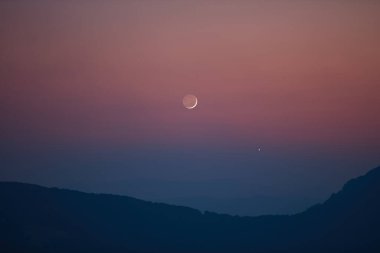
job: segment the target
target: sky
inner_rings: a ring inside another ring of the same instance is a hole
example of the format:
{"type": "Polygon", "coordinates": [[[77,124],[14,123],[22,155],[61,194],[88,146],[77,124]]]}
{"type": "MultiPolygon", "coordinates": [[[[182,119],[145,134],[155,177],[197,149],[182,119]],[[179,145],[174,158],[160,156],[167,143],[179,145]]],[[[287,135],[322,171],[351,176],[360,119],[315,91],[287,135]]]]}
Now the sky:
{"type": "Polygon", "coordinates": [[[302,210],[316,201],[321,201],[340,188],[349,179],[360,175],[380,164],[380,32],[380,3],[376,1],[311,0],[259,1],[185,1],[179,0],[163,1],[32,1],[0,1],[0,180],[27,182],[95,192],[125,194],[149,200],[159,201],[236,214],[290,213],[302,210]],[[198,106],[191,110],[184,108],[182,100],[186,94],[194,94],[198,99],[198,106]]]}

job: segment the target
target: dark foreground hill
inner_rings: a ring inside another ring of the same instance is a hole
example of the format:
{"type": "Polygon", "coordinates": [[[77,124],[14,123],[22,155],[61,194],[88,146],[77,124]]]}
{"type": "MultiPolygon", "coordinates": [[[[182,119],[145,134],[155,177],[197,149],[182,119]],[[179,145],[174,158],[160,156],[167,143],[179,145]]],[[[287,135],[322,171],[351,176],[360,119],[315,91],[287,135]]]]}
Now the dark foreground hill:
{"type": "Polygon", "coordinates": [[[200,212],[190,208],[148,202],[128,197],[100,194],[91,194],[74,191],[42,187],[29,184],[0,182],[0,252],[55,252],[89,252],[93,253],[104,252],[142,253],[157,252],[199,253],[206,252],[315,252],[380,252],[380,167],[371,171],[366,175],[348,182],[340,192],[334,195],[323,204],[317,205],[302,213],[290,216],[241,217],[200,212]]]}

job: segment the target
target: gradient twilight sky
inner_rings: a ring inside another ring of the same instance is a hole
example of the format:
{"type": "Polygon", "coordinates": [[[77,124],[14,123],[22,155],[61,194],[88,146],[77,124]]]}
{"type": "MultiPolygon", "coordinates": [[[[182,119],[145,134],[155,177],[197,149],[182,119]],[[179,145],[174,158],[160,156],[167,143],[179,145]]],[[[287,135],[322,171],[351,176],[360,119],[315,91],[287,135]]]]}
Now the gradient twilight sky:
{"type": "MultiPolygon", "coordinates": [[[[171,201],[196,197],[225,199],[248,198],[255,196],[281,197],[285,200],[306,198],[321,199],[340,188],[345,181],[380,164],[380,1],[311,0],[259,1],[180,1],[28,1],[0,1],[0,151],[0,180],[22,181],[94,191],[121,193],[138,197],[171,201]],[[196,94],[200,104],[193,110],[185,110],[181,99],[187,94],[196,94]]],[[[285,211],[296,209],[296,204],[285,211]]]]}

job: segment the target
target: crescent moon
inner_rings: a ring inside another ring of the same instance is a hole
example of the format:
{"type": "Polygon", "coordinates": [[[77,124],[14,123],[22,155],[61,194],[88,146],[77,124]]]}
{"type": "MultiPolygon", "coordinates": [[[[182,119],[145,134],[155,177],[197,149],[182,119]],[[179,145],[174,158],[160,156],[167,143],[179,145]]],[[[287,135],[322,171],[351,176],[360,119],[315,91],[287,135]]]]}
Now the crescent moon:
{"type": "Polygon", "coordinates": [[[189,94],[184,97],[182,102],[183,102],[184,107],[188,109],[194,109],[198,104],[198,100],[196,96],[192,95],[189,94]]]}

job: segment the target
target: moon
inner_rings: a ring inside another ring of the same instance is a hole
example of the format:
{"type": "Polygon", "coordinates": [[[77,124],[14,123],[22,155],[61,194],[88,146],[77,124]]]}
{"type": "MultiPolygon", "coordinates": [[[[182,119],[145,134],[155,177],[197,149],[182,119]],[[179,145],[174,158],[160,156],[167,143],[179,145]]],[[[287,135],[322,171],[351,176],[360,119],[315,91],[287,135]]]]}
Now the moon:
{"type": "Polygon", "coordinates": [[[182,101],[185,108],[190,109],[194,109],[198,104],[198,100],[196,96],[189,94],[185,96],[182,101]]]}

